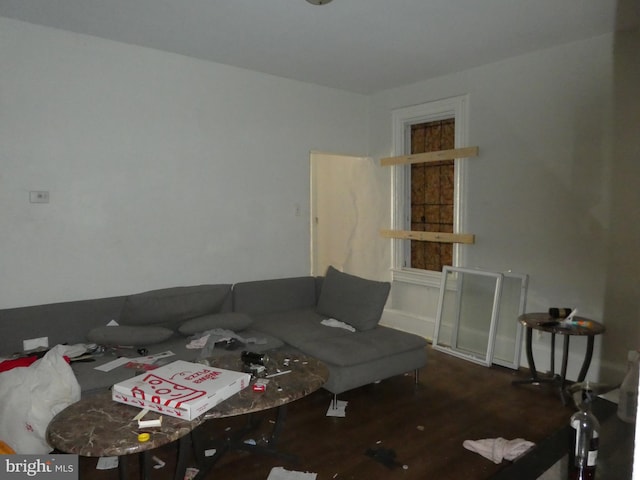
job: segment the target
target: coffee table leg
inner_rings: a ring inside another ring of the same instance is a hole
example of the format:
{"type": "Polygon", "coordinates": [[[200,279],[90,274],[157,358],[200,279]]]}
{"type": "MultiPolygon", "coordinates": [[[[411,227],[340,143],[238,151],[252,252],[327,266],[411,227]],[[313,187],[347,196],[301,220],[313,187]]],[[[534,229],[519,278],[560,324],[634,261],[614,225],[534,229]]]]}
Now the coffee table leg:
{"type": "Polygon", "coordinates": [[[286,418],[287,410],[286,405],[283,405],[279,407],[278,406],[276,422],[270,436],[269,443],[271,448],[275,449],[276,444],[283,426],[284,422],[286,418]]]}
{"type": "Polygon", "coordinates": [[[119,480],[128,480],[128,471],[126,462],[126,458],[125,456],[121,456],[119,457],[118,458],[118,468],[119,480]]]}
{"type": "Polygon", "coordinates": [[[279,451],[276,447],[278,438],[286,417],[287,410],[286,405],[277,406],[277,417],[270,436],[267,446],[260,445],[248,444],[241,442],[231,446],[231,449],[242,450],[267,455],[274,456],[293,463],[297,462],[298,460],[297,456],[284,452],[279,451]]]}
{"type": "Polygon", "coordinates": [[[174,475],[174,480],[183,480],[187,466],[187,460],[189,451],[192,444],[191,439],[191,434],[187,434],[179,439],[178,443],[178,447],[177,460],[176,467],[174,475]]]}
{"type": "Polygon", "coordinates": [[[144,451],[139,454],[140,472],[140,476],[141,480],[148,480],[149,476],[149,456],[147,451],[144,451]]]}

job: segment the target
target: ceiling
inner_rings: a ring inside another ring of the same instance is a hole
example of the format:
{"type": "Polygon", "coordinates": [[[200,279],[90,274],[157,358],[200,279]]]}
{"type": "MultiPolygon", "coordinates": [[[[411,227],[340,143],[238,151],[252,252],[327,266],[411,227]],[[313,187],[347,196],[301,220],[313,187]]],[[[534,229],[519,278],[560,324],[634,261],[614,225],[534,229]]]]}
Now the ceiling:
{"type": "Polygon", "coordinates": [[[364,94],[369,94],[485,64],[528,52],[603,34],[638,24],[640,1],[629,0],[626,9],[617,5],[626,4],[626,0],[338,0],[322,6],[311,5],[304,0],[0,0],[0,15],[28,22],[181,54],[274,75],[364,94]]]}

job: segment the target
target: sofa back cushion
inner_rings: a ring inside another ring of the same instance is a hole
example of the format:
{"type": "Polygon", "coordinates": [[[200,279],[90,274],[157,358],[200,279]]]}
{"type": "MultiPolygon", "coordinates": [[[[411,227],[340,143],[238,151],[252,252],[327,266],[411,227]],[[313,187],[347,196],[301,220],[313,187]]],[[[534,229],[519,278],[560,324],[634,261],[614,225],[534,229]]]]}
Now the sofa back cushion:
{"type": "Polygon", "coordinates": [[[234,332],[239,332],[249,328],[253,322],[253,318],[245,314],[234,312],[211,314],[193,318],[184,322],[179,326],[178,331],[182,334],[186,336],[197,334],[210,330],[219,329],[228,330],[234,332]]]}
{"type": "Polygon", "coordinates": [[[0,357],[10,355],[14,352],[23,351],[23,339],[45,336],[49,337],[49,345],[86,343],[85,333],[92,328],[107,324],[110,320],[118,318],[125,300],[124,296],[72,301],[0,310],[0,357]]]}
{"type": "Polygon", "coordinates": [[[390,291],[390,283],[370,280],[341,272],[330,265],[323,282],[317,309],[319,313],[346,323],[361,331],[369,330],[376,327],[380,319],[390,291]]]}
{"type": "Polygon", "coordinates": [[[250,314],[255,313],[271,313],[315,307],[317,301],[316,294],[316,281],[314,277],[296,277],[236,283],[233,288],[233,311],[250,314]]]}
{"type": "Polygon", "coordinates": [[[163,327],[153,326],[126,326],[104,326],[91,329],[87,334],[87,339],[91,342],[99,345],[114,346],[144,346],[157,344],[165,341],[172,337],[174,333],[172,330],[163,327]]]}
{"type": "Polygon", "coordinates": [[[120,316],[120,325],[142,325],[178,323],[184,320],[218,312],[231,291],[231,284],[219,284],[217,285],[202,285],[161,289],[128,296],[125,301],[120,316]]]}

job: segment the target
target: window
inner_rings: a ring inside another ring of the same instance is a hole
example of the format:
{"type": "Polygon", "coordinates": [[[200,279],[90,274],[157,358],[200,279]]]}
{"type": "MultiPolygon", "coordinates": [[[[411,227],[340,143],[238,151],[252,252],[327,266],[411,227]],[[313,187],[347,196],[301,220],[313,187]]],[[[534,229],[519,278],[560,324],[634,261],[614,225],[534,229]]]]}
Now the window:
{"type": "MultiPolygon", "coordinates": [[[[453,213],[455,188],[454,179],[455,172],[453,159],[430,163],[411,164],[410,178],[411,186],[410,203],[411,231],[419,231],[453,233],[454,217],[453,213]]],[[[451,149],[455,148],[455,119],[448,119],[410,125],[410,153],[415,154],[451,149]]],[[[453,258],[453,244],[437,242],[410,240],[410,268],[442,272],[443,266],[452,266],[453,258]]]]}
{"type": "MultiPolygon", "coordinates": [[[[392,229],[399,230],[437,231],[452,233],[464,231],[465,194],[464,187],[465,161],[456,160],[425,164],[401,165],[393,167],[393,208],[392,229]]],[[[393,155],[398,156],[467,146],[467,112],[468,96],[460,96],[396,110],[393,114],[393,155]]],[[[462,250],[458,244],[419,241],[403,239],[393,239],[393,280],[439,287],[443,265],[463,266],[462,250]]]]}

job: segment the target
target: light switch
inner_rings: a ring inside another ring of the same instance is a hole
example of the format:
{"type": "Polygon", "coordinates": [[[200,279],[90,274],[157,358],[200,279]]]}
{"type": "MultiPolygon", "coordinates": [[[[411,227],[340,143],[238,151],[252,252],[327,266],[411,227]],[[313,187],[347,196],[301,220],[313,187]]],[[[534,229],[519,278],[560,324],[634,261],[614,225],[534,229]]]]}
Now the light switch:
{"type": "Polygon", "coordinates": [[[49,192],[47,191],[30,191],[29,194],[30,203],[49,203],[49,192]]]}

